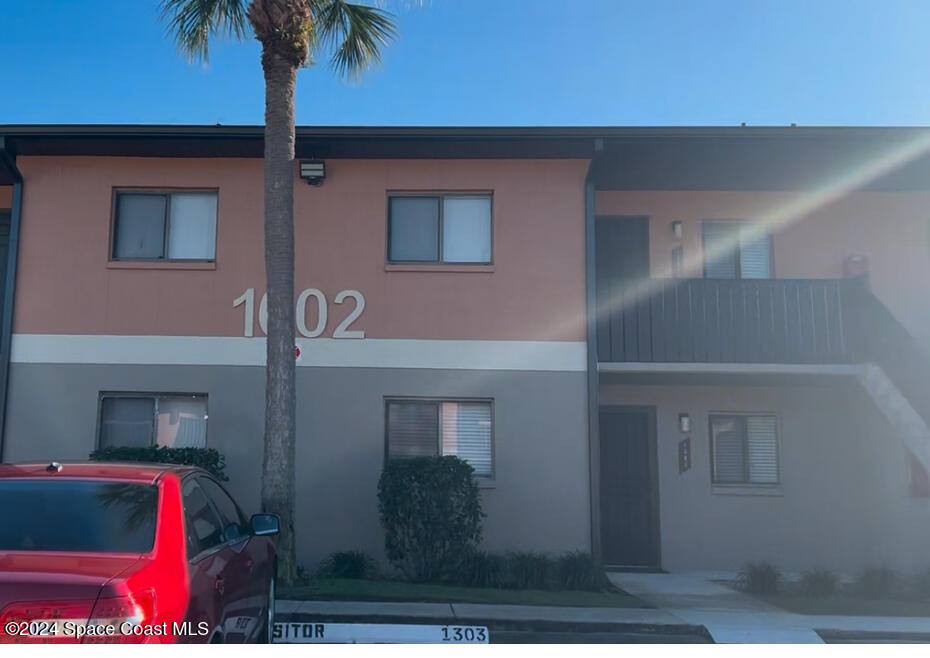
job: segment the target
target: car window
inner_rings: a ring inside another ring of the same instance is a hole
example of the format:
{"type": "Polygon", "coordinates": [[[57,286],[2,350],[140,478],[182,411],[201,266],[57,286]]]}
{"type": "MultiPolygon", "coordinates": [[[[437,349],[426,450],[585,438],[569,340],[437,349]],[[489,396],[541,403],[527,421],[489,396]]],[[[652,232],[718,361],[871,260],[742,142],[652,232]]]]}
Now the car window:
{"type": "Polygon", "coordinates": [[[248,526],[241,511],[233,500],[220,485],[211,479],[198,476],[197,481],[208,497],[214,504],[219,511],[223,523],[224,541],[232,541],[249,535],[248,526]]]}
{"type": "Polygon", "coordinates": [[[159,490],[152,485],[95,480],[2,479],[0,486],[0,550],[29,551],[74,551],[120,553],[142,553],[153,548],[159,490]]]}
{"type": "Polygon", "coordinates": [[[186,481],[182,490],[186,524],[186,536],[188,548],[188,556],[192,558],[202,552],[222,543],[222,527],[221,523],[202,490],[193,479],[186,481]]]}

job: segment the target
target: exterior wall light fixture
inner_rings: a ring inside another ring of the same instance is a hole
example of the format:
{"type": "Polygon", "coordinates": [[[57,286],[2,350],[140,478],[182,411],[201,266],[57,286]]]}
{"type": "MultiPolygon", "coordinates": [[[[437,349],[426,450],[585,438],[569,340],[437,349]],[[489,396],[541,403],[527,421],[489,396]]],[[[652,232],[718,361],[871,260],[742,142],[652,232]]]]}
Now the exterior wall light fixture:
{"type": "Polygon", "coordinates": [[[678,418],[679,420],[679,428],[681,433],[686,433],[690,432],[690,418],[689,414],[685,413],[680,413],[678,418]]]}
{"type": "Polygon", "coordinates": [[[676,238],[681,239],[683,235],[683,225],[680,220],[676,220],[671,223],[672,233],[676,238]]]}
{"type": "Polygon", "coordinates": [[[325,162],[322,160],[301,160],[299,166],[300,178],[304,179],[310,185],[318,186],[322,184],[325,178],[325,162]]]}

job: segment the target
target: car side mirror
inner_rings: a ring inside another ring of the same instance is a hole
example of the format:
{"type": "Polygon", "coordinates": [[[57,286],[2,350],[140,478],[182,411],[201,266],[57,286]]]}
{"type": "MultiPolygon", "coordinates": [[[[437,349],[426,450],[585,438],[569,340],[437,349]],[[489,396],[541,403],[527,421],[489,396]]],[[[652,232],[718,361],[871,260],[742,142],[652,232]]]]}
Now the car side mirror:
{"type": "Polygon", "coordinates": [[[256,514],[251,517],[251,531],[254,536],[268,536],[278,534],[280,530],[280,524],[279,517],[274,514],[256,514]]]}

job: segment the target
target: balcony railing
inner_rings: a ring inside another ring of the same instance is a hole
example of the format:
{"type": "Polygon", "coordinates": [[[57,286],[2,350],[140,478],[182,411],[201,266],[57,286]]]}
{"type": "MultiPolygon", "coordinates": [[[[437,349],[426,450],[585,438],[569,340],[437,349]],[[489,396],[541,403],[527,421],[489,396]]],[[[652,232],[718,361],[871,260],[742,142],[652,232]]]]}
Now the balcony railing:
{"type": "Polygon", "coordinates": [[[690,279],[649,279],[643,293],[643,285],[598,291],[597,343],[599,360],[605,362],[779,363],[786,364],[841,364],[853,361],[844,323],[846,282],[835,279],[780,279],[746,280],[690,279]]]}

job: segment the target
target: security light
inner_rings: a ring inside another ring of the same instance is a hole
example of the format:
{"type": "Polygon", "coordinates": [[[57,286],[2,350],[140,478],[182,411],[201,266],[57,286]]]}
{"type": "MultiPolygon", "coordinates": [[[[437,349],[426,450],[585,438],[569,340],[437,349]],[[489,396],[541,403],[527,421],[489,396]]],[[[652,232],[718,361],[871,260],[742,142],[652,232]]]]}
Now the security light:
{"type": "Polygon", "coordinates": [[[301,160],[299,164],[300,170],[300,177],[305,180],[308,184],[317,186],[322,184],[325,178],[325,162],[322,160],[301,160]]]}

